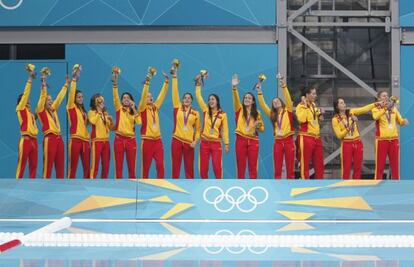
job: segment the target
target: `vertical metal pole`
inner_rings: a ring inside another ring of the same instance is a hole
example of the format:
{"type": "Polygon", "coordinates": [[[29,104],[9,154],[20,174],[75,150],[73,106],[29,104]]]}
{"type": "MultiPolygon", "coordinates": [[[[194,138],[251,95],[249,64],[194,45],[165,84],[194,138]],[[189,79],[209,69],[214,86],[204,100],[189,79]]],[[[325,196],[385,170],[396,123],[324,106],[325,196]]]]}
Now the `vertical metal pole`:
{"type": "MultiPolygon", "coordinates": [[[[277,0],[277,13],[276,13],[278,33],[278,72],[287,78],[287,0],[277,0]]],[[[281,87],[280,89],[278,85],[278,90],[277,95],[280,96],[282,95],[281,87]]]]}
{"type": "Polygon", "coordinates": [[[399,10],[399,0],[390,0],[391,22],[391,91],[392,95],[399,97],[400,95],[400,45],[399,10]]]}

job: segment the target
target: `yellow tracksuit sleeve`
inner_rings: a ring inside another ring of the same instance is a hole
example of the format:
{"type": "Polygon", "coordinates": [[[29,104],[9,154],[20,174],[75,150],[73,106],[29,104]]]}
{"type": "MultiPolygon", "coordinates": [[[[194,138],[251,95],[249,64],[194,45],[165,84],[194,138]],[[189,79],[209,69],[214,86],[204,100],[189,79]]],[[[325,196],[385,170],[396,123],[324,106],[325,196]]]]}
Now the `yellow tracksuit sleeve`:
{"type": "Polygon", "coordinates": [[[296,107],[296,116],[299,123],[303,123],[307,122],[307,119],[309,114],[309,110],[306,105],[300,104],[296,107]]]}
{"type": "Polygon", "coordinates": [[[354,108],[350,109],[350,113],[356,116],[364,114],[369,112],[375,107],[375,103],[371,103],[373,104],[369,104],[365,106],[358,108],[354,108]]]}
{"type": "Polygon", "coordinates": [[[292,101],[290,93],[288,88],[286,84],[282,89],[283,89],[284,99],[285,97],[285,103],[287,111],[292,112],[293,110],[293,101],[292,101]]]}
{"type": "Polygon", "coordinates": [[[222,135],[223,141],[225,145],[229,145],[229,132],[228,121],[227,114],[224,113],[223,116],[222,124],[223,126],[222,131],[222,135]]]}
{"type": "Polygon", "coordinates": [[[121,107],[121,102],[119,97],[118,86],[117,84],[113,84],[113,95],[114,107],[116,111],[120,109],[121,109],[122,105],[121,107]]]}
{"type": "Polygon", "coordinates": [[[203,112],[207,112],[208,111],[208,107],[203,98],[201,92],[201,84],[197,83],[196,86],[196,97],[198,104],[203,112]]]}
{"type": "Polygon", "coordinates": [[[240,98],[237,86],[233,86],[232,90],[233,92],[232,96],[233,98],[233,104],[234,110],[235,112],[239,111],[242,107],[240,100],[240,98]]]}
{"type": "Polygon", "coordinates": [[[135,124],[140,125],[142,124],[142,120],[140,114],[139,116],[139,112],[138,114],[134,115],[134,120],[135,124]]]}
{"type": "Polygon", "coordinates": [[[332,126],[335,134],[338,139],[342,139],[348,134],[348,130],[339,122],[337,117],[336,116],[332,118],[332,126]]]}
{"type": "Polygon", "coordinates": [[[148,80],[146,80],[144,85],[143,88],[142,92],[141,97],[138,108],[138,112],[141,112],[145,110],[146,106],[147,98],[149,90],[150,81],[148,80]]]}
{"type": "Polygon", "coordinates": [[[385,108],[380,108],[374,107],[372,110],[372,116],[374,120],[378,120],[382,117],[381,116],[385,114],[386,110],[385,108]]]}
{"type": "Polygon", "coordinates": [[[394,110],[396,114],[396,120],[399,125],[405,125],[405,121],[403,117],[401,115],[397,108],[394,108],[394,110]]]}
{"type": "Polygon", "coordinates": [[[25,86],[22,98],[21,99],[16,108],[16,111],[20,110],[24,110],[26,107],[30,94],[32,84],[32,80],[30,79],[28,79],[25,86]]]}
{"type": "Polygon", "coordinates": [[[97,112],[93,112],[91,109],[88,113],[88,118],[89,122],[93,125],[95,125],[101,117],[99,113],[97,112]]]}
{"type": "Polygon", "coordinates": [[[72,79],[70,86],[70,88],[67,103],[67,109],[69,109],[75,107],[75,99],[77,83],[76,79],[72,79]]]}
{"type": "Polygon", "coordinates": [[[66,82],[61,89],[55,100],[52,105],[52,109],[56,111],[59,107],[63,100],[66,94],[68,85],[66,82]]]}
{"type": "Polygon", "coordinates": [[[180,101],[178,85],[178,81],[176,76],[174,75],[172,79],[172,97],[173,107],[175,108],[179,108],[180,106],[180,101]]]}
{"type": "Polygon", "coordinates": [[[267,104],[266,103],[262,92],[259,92],[258,95],[258,101],[260,106],[266,115],[266,116],[270,117],[271,111],[271,110],[267,104]]]}
{"type": "Polygon", "coordinates": [[[40,95],[36,110],[37,113],[41,112],[45,109],[45,105],[47,96],[47,88],[46,86],[42,86],[40,95]]]}
{"type": "Polygon", "coordinates": [[[167,78],[164,82],[160,92],[154,104],[157,108],[158,109],[160,108],[164,101],[167,93],[169,84],[169,80],[167,78]]]}

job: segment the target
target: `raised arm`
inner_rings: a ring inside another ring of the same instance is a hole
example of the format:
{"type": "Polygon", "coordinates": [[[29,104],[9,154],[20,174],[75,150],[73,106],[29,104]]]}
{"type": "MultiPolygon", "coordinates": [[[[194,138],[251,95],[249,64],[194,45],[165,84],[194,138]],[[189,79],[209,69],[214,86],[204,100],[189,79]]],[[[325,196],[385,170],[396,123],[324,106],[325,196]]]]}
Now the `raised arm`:
{"type": "Polygon", "coordinates": [[[69,77],[66,77],[65,83],[61,89],[55,100],[52,105],[52,109],[55,110],[57,110],[65,97],[67,92],[67,90],[69,83],[69,77]]]}
{"type": "Polygon", "coordinates": [[[369,104],[365,106],[358,108],[354,108],[350,109],[350,113],[356,116],[364,114],[370,112],[374,108],[376,103],[373,103],[369,104]]]}
{"type": "Polygon", "coordinates": [[[176,74],[173,74],[172,81],[172,98],[173,106],[174,108],[178,108],[180,105],[180,99],[179,95],[178,82],[176,74]]]}
{"type": "Polygon", "coordinates": [[[70,88],[67,103],[67,109],[73,108],[75,105],[75,99],[77,84],[77,80],[74,78],[73,78],[70,84],[70,88]]]}
{"type": "Polygon", "coordinates": [[[159,94],[154,104],[157,108],[158,110],[161,107],[165,99],[166,95],[168,91],[169,82],[168,75],[164,81],[163,85],[159,94]]]}
{"type": "Polygon", "coordinates": [[[138,111],[141,112],[145,110],[147,98],[149,90],[150,82],[149,78],[148,80],[147,78],[144,84],[142,92],[141,97],[138,108],[138,111]]]}
{"type": "Polygon", "coordinates": [[[237,86],[233,86],[232,93],[233,91],[232,97],[233,95],[233,104],[234,110],[235,112],[239,111],[242,107],[240,100],[239,94],[237,86]]]}
{"type": "Polygon", "coordinates": [[[270,117],[271,111],[271,110],[267,104],[266,104],[263,94],[262,90],[260,90],[262,89],[258,90],[258,101],[261,108],[264,112],[266,115],[266,116],[270,117]]]}
{"type": "Polygon", "coordinates": [[[26,83],[24,90],[23,95],[21,99],[16,108],[16,111],[25,109],[29,98],[32,84],[32,78],[30,75],[26,83]]]}
{"type": "Polygon", "coordinates": [[[36,110],[37,113],[41,112],[45,109],[45,105],[47,96],[47,88],[46,81],[42,81],[41,91],[39,99],[36,110]]]}
{"type": "Polygon", "coordinates": [[[113,94],[113,98],[114,106],[115,110],[117,110],[121,109],[122,105],[121,107],[121,102],[119,96],[118,85],[117,83],[113,83],[113,89],[112,87],[113,94]]]}
{"type": "Polygon", "coordinates": [[[286,83],[282,84],[283,96],[284,94],[286,109],[290,112],[294,111],[293,110],[293,101],[292,101],[290,93],[288,88],[286,84],[284,84],[286,83]]]}
{"type": "Polygon", "coordinates": [[[204,112],[208,111],[208,107],[203,98],[201,92],[201,85],[200,81],[196,81],[196,97],[198,104],[203,112],[204,112]]]}

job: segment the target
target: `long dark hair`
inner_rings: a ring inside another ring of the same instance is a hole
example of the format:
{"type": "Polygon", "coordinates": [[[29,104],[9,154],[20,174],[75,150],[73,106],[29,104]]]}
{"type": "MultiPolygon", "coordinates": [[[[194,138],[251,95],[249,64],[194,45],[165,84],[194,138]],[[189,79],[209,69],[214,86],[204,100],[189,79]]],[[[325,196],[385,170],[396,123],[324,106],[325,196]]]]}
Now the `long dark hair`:
{"type": "Polygon", "coordinates": [[[90,104],[90,109],[96,111],[97,109],[96,104],[96,100],[97,98],[102,96],[101,94],[97,93],[95,94],[91,97],[90,104]]]}
{"type": "MultiPolygon", "coordinates": [[[[209,99],[211,98],[209,97],[214,97],[216,99],[217,103],[217,110],[220,111],[221,109],[220,101],[219,96],[213,93],[209,95],[208,98],[209,99]]],[[[210,105],[208,105],[208,113],[211,120],[212,118],[212,111],[210,105]]]]}
{"type": "Polygon", "coordinates": [[[253,102],[251,106],[251,108],[250,115],[253,116],[254,120],[257,120],[258,116],[257,106],[255,97],[252,93],[248,92],[243,96],[243,101],[242,105],[243,109],[243,115],[246,120],[247,120],[247,112],[246,108],[244,104],[244,99],[246,95],[250,95],[252,98],[253,102]]]}
{"type": "Polygon", "coordinates": [[[286,106],[282,99],[278,97],[277,97],[273,99],[271,104],[270,119],[273,125],[277,122],[279,109],[275,108],[273,105],[273,100],[278,99],[281,103],[281,109],[284,109],[286,106]]]}
{"type": "MultiPolygon", "coordinates": [[[[342,100],[344,101],[344,99],[340,97],[338,98],[333,102],[334,114],[339,115],[340,113],[340,111],[338,107],[339,101],[342,100]]],[[[350,109],[346,109],[345,112],[346,117],[349,117],[350,115],[350,109]]]]}
{"type": "Polygon", "coordinates": [[[82,91],[78,90],[76,90],[75,95],[75,101],[74,99],[75,104],[78,108],[82,110],[83,113],[86,113],[86,110],[83,103],[81,104],[77,104],[76,102],[76,98],[79,93],[82,93],[82,91]]]}
{"type": "MultiPolygon", "coordinates": [[[[122,99],[124,95],[128,95],[133,102],[134,100],[133,95],[128,92],[124,92],[123,94],[122,92],[121,99],[122,99]]],[[[131,108],[129,111],[130,115],[134,115],[134,112],[131,108]]]]}
{"type": "Polygon", "coordinates": [[[193,95],[189,92],[185,92],[182,97],[183,100],[185,96],[188,95],[189,95],[193,102],[193,95]]]}

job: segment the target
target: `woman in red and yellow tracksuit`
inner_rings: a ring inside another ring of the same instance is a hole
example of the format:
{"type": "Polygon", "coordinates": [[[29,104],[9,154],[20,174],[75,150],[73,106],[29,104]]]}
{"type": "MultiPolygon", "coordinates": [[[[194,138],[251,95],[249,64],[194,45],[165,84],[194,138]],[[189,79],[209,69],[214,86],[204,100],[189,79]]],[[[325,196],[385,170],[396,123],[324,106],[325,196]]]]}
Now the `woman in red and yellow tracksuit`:
{"type": "Polygon", "coordinates": [[[81,157],[83,168],[83,178],[90,178],[90,142],[89,144],[90,136],[87,128],[88,122],[87,112],[84,107],[83,100],[83,96],[82,92],[76,89],[77,85],[77,78],[81,69],[75,67],[70,87],[67,104],[67,111],[70,128],[70,138],[68,148],[69,148],[68,155],[69,160],[68,175],[69,178],[75,178],[79,157],[81,157]]]}
{"type": "Polygon", "coordinates": [[[106,112],[104,100],[103,96],[96,94],[92,96],[90,103],[90,110],[88,113],[88,120],[92,127],[91,135],[92,151],[92,157],[90,173],[89,177],[93,179],[97,177],[100,161],[102,166],[101,173],[101,178],[108,178],[109,169],[110,161],[110,150],[109,135],[110,131],[114,126],[112,117],[106,112]]]}
{"type": "Polygon", "coordinates": [[[245,179],[246,161],[248,164],[248,170],[250,179],[257,179],[259,146],[259,141],[258,132],[264,132],[264,125],[262,117],[260,113],[257,109],[255,98],[253,94],[248,92],[243,97],[243,103],[241,103],[237,86],[239,83],[238,77],[233,76],[232,81],[233,102],[236,121],[236,150],[237,172],[237,179],[245,179]]]}
{"type": "Polygon", "coordinates": [[[204,179],[208,178],[208,170],[210,157],[211,155],[213,168],[216,179],[221,179],[223,175],[222,152],[222,147],[221,140],[223,140],[225,152],[229,153],[229,133],[227,115],[224,111],[221,110],[220,101],[219,97],[215,94],[210,94],[208,98],[208,104],[205,103],[201,93],[201,76],[196,76],[196,98],[203,113],[204,120],[201,132],[201,137],[199,161],[199,169],[200,177],[204,179]]]}
{"type": "Polygon", "coordinates": [[[53,165],[55,166],[56,178],[64,178],[64,144],[61,135],[60,123],[58,117],[57,110],[62,102],[66,94],[70,78],[66,77],[66,81],[55,100],[54,102],[51,96],[47,93],[46,76],[42,75],[42,87],[39,101],[37,107],[37,113],[42,125],[42,131],[44,136],[43,143],[43,178],[50,178],[53,165]]]}
{"type": "Polygon", "coordinates": [[[272,107],[269,108],[264,99],[261,87],[261,83],[258,83],[257,90],[258,88],[258,100],[261,107],[265,113],[270,119],[272,123],[274,131],[274,137],[275,139],[273,148],[274,170],[274,179],[281,179],[283,163],[283,158],[285,158],[286,172],[286,177],[289,179],[295,179],[294,167],[295,161],[295,146],[293,136],[295,132],[293,121],[293,105],[287,85],[281,78],[280,80],[280,84],[283,90],[284,97],[286,101],[286,105],[281,99],[277,97],[272,100],[272,107]]]}
{"type": "Polygon", "coordinates": [[[126,158],[128,169],[128,176],[131,180],[136,178],[136,161],[137,145],[135,135],[135,124],[141,124],[140,117],[135,105],[133,97],[129,92],[125,92],[121,95],[121,99],[119,98],[118,87],[118,74],[113,74],[113,98],[116,115],[115,131],[116,135],[114,141],[114,153],[116,174],[116,178],[119,179],[123,177],[123,168],[124,154],[126,154],[126,158]]]}
{"type": "Polygon", "coordinates": [[[172,73],[172,94],[173,110],[174,126],[171,146],[172,166],[172,178],[179,178],[182,159],[184,163],[185,174],[186,178],[194,178],[194,149],[200,138],[200,119],[199,112],[192,108],[192,104],[193,98],[192,94],[187,92],[183,96],[182,101],[180,101],[177,77],[176,74],[176,69],[172,73]]]}
{"type": "Polygon", "coordinates": [[[36,176],[38,157],[38,148],[37,139],[38,129],[36,123],[36,119],[34,114],[32,114],[31,109],[29,98],[32,85],[32,78],[34,75],[34,67],[32,64],[33,70],[29,71],[29,77],[26,83],[23,94],[19,95],[17,102],[16,111],[20,127],[21,138],[20,138],[18,150],[18,162],[16,172],[16,178],[22,178],[24,174],[27,161],[29,164],[29,178],[35,178],[36,176]]]}
{"type": "Polygon", "coordinates": [[[357,122],[358,121],[357,116],[370,112],[374,107],[375,103],[370,104],[360,108],[346,109],[345,99],[339,98],[334,103],[334,116],[332,119],[332,127],[337,138],[341,140],[341,177],[344,179],[350,179],[350,174],[353,162],[353,179],[361,179],[361,170],[363,159],[363,144],[360,138],[357,122]]]}
{"type": "Polygon", "coordinates": [[[303,179],[309,179],[309,168],[310,162],[311,160],[315,171],[315,179],[323,179],[324,171],[324,166],[323,145],[320,136],[320,123],[323,119],[323,115],[321,109],[316,106],[315,101],[317,96],[315,88],[307,88],[303,94],[301,103],[298,104],[296,108],[296,113],[297,119],[300,125],[299,128],[299,133],[297,141],[298,143],[298,159],[300,159],[300,177],[303,179]]]}
{"type": "Polygon", "coordinates": [[[378,93],[378,99],[381,103],[376,105],[372,110],[372,114],[373,118],[376,122],[376,129],[375,152],[376,156],[375,179],[383,179],[383,174],[385,167],[387,155],[388,155],[391,172],[391,179],[399,179],[399,137],[397,125],[408,125],[408,119],[403,119],[395,105],[397,101],[394,97],[389,98],[387,91],[382,91],[378,93]]]}
{"type": "Polygon", "coordinates": [[[149,178],[149,171],[153,158],[155,162],[157,173],[157,178],[164,178],[164,152],[160,128],[159,110],[164,100],[168,90],[169,80],[168,76],[165,74],[165,80],[162,88],[155,102],[152,95],[149,91],[150,79],[146,80],[139,105],[139,110],[142,123],[141,130],[141,178],[149,178]]]}

